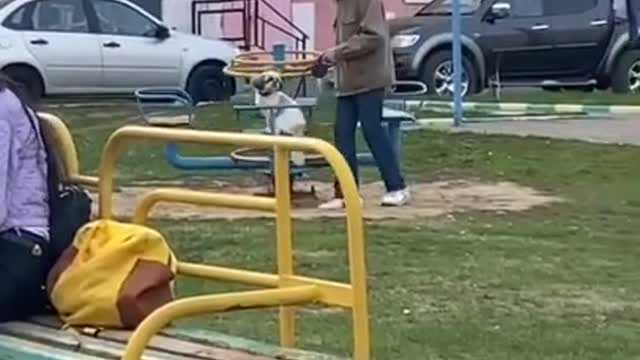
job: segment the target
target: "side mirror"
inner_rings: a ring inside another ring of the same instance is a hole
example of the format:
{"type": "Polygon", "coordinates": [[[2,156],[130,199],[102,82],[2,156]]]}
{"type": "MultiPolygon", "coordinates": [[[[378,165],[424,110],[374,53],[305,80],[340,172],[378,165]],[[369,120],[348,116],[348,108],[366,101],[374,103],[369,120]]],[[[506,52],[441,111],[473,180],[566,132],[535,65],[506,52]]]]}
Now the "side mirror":
{"type": "Polygon", "coordinates": [[[170,31],[167,27],[163,25],[159,25],[157,29],[156,30],[155,37],[162,40],[166,39],[170,37],[170,31]]]}
{"type": "Polygon", "coordinates": [[[509,16],[511,12],[511,7],[510,3],[504,2],[498,2],[494,4],[493,4],[490,11],[491,11],[491,15],[493,19],[501,19],[505,18],[509,16]]]}

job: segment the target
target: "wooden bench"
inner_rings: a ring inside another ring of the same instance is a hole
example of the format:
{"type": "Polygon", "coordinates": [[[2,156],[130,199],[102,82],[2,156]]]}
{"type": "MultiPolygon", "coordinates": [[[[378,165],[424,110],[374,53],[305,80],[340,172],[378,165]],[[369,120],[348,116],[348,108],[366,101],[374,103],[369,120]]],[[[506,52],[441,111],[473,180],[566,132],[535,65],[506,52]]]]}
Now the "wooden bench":
{"type": "MultiPolygon", "coordinates": [[[[120,359],[131,332],[110,330],[96,331],[92,329],[79,330],[71,329],[63,329],[62,323],[54,317],[36,317],[29,321],[0,324],[0,359],[23,360],[93,360],[120,359]]],[[[169,329],[152,340],[145,354],[144,360],[186,360],[191,359],[214,360],[339,360],[339,358],[318,353],[284,349],[240,338],[209,331],[169,329]]]]}

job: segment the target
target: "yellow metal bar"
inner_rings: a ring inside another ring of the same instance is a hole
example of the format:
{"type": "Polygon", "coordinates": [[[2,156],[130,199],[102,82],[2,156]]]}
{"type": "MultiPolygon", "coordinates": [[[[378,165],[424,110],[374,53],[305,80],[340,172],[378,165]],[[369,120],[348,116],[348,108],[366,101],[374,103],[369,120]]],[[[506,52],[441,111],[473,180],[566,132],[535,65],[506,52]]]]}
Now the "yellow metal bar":
{"type": "Polygon", "coordinates": [[[280,287],[298,286],[307,285],[315,285],[320,289],[321,293],[319,301],[325,304],[349,308],[353,307],[354,303],[354,289],[351,285],[342,283],[301,276],[295,276],[285,277],[280,279],[280,287]]]}
{"type": "Polygon", "coordinates": [[[40,112],[38,115],[44,122],[44,126],[47,126],[49,132],[53,137],[54,143],[61,158],[64,181],[70,184],[84,185],[94,187],[98,187],[98,177],[79,175],[79,163],[77,151],[72,136],[64,122],[57,116],[47,113],[40,112]]]}
{"type": "Polygon", "coordinates": [[[287,287],[307,285],[314,285],[318,287],[321,293],[319,299],[322,303],[349,308],[353,306],[353,288],[351,285],[342,283],[301,276],[282,276],[239,269],[209,265],[180,262],[178,265],[178,273],[181,275],[213,280],[226,281],[270,288],[281,287],[287,287]]]}
{"type": "Polygon", "coordinates": [[[49,131],[55,138],[56,145],[61,151],[63,165],[65,172],[65,177],[66,179],[79,174],[79,163],[76,148],[71,135],[66,125],[61,119],[54,115],[46,113],[38,113],[38,116],[43,119],[49,131]]]}
{"type": "Polygon", "coordinates": [[[266,287],[278,287],[279,283],[279,276],[272,274],[268,274],[251,271],[216,266],[178,262],[178,274],[200,278],[211,279],[242,283],[245,284],[266,287]]]}
{"type": "Polygon", "coordinates": [[[122,359],[127,360],[140,360],[147,345],[154,335],[158,333],[171,322],[177,319],[215,312],[271,307],[285,304],[292,305],[313,302],[320,293],[314,285],[288,288],[232,293],[216,295],[200,296],[178,300],[165,305],[148,316],[138,327],[131,336],[122,359]]]}
{"type": "MultiPolygon", "coordinates": [[[[201,131],[181,129],[153,128],[137,126],[126,126],[114,132],[108,140],[105,146],[99,170],[99,218],[107,219],[112,216],[113,173],[118,155],[129,141],[137,139],[217,144],[225,144],[263,148],[276,147],[280,151],[293,150],[318,153],[323,155],[333,170],[344,194],[346,206],[350,275],[350,283],[352,287],[352,302],[344,299],[343,303],[353,302],[352,309],[354,336],[354,358],[360,360],[370,360],[370,340],[368,320],[368,308],[366,274],[365,247],[361,204],[355,180],[345,159],[332,145],[322,140],[296,137],[201,131]]],[[[281,225],[286,225],[285,216],[279,216],[278,227],[279,239],[286,239],[285,235],[290,234],[291,228],[280,229],[281,225]]],[[[278,195],[289,197],[288,192],[283,192],[285,181],[280,179],[278,195]]],[[[287,269],[287,259],[279,260],[279,272],[287,269]]],[[[276,154],[281,170],[286,169],[284,162],[285,157],[276,154]]],[[[285,213],[277,204],[278,211],[285,213]]],[[[342,296],[334,292],[333,296],[342,296]]],[[[282,280],[283,275],[279,274],[282,280]]]]}
{"type": "Polygon", "coordinates": [[[354,332],[354,359],[365,360],[370,360],[370,343],[367,289],[366,261],[362,213],[362,206],[355,182],[346,162],[337,161],[333,162],[328,158],[334,169],[343,193],[347,216],[348,247],[350,270],[350,282],[353,288],[353,298],[352,313],[354,332]]]}
{"type": "Polygon", "coordinates": [[[83,175],[72,175],[67,179],[67,183],[71,184],[82,185],[93,187],[97,187],[99,182],[99,181],[98,177],[87,176],[83,175]]]}
{"type": "Polygon", "coordinates": [[[319,152],[320,154],[332,153],[331,157],[340,161],[344,161],[339,152],[328,143],[322,140],[296,137],[263,135],[193,130],[187,129],[154,128],[139,126],[125,126],[113,132],[105,144],[99,169],[99,213],[101,218],[110,218],[112,214],[112,207],[113,175],[116,161],[124,147],[130,142],[137,139],[208,144],[221,144],[267,148],[277,145],[284,148],[319,152]]]}
{"type": "Polygon", "coordinates": [[[144,195],[136,207],[134,213],[133,222],[137,224],[143,224],[147,222],[150,213],[154,206],[160,202],[178,203],[199,205],[216,206],[230,208],[269,211],[273,212],[276,206],[276,202],[273,198],[232,194],[216,193],[177,189],[156,189],[144,195]]]}
{"type": "MultiPolygon", "coordinates": [[[[293,254],[291,214],[290,174],[289,169],[289,154],[287,149],[276,146],[274,147],[275,181],[276,215],[277,247],[278,272],[281,278],[284,276],[289,276],[293,274],[293,254]]],[[[280,309],[280,342],[282,347],[291,348],[295,347],[295,309],[291,307],[286,307],[282,306],[280,309]]]]}

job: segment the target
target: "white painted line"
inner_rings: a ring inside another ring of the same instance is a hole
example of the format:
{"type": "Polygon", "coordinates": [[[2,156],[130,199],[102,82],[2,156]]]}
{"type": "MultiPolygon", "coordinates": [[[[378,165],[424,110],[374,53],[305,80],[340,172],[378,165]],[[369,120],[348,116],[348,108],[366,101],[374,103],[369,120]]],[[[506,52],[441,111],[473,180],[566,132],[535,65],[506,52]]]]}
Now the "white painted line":
{"type": "Polygon", "coordinates": [[[554,110],[557,112],[571,112],[575,113],[584,111],[584,107],[583,105],[571,104],[560,104],[554,106],[554,110]]]}
{"type": "Polygon", "coordinates": [[[499,103],[495,104],[498,105],[500,110],[511,111],[525,111],[529,108],[528,104],[520,103],[499,103]]]}
{"type": "Polygon", "coordinates": [[[638,106],[626,106],[623,105],[619,106],[612,106],[608,111],[612,114],[640,114],[640,107],[638,106]]]}

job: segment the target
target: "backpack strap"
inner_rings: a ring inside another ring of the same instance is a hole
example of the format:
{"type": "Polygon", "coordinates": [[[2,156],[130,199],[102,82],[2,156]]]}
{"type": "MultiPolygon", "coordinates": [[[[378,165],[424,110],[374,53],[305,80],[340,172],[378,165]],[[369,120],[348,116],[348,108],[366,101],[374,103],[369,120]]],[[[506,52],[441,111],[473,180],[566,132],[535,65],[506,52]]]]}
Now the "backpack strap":
{"type": "Polygon", "coordinates": [[[38,142],[39,146],[43,146],[46,155],[47,171],[47,178],[50,185],[54,185],[54,189],[59,189],[61,182],[61,173],[55,145],[51,138],[48,134],[39,117],[31,111],[23,101],[21,101],[24,113],[25,113],[34,132],[39,141],[38,142]],[[37,121],[38,125],[35,125],[37,121]]]}
{"type": "Polygon", "coordinates": [[[38,127],[35,122],[39,121],[39,117],[31,112],[25,103],[21,101],[22,106],[32,128],[38,141],[38,146],[43,148],[45,153],[46,171],[45,177],[47,184],[47,202],[49,209],[49,215],[48,219],[49,225],[49,233],[50,241],[54,242],[54,237],[56,237],[54,225],[54,209],[58,209],[61,199],[60,195],[62,189],[60,169],[54,146],[45,128],[40,122],[38,127]]]}

